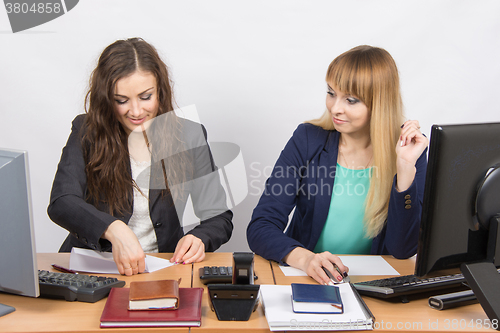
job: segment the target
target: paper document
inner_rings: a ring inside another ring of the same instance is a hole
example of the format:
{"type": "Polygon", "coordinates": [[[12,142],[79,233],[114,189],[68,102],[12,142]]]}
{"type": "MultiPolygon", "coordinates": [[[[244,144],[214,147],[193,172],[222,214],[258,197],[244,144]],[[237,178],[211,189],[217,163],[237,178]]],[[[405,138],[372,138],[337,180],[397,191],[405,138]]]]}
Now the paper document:
{"type": "Polygon", "coordinates": [[[364,276],[375,275],[400,275],[382,256],[376,256],[369,255],[365,256],[338,256],[346,266],[349,267],[349,275],[360,275],[364,276]]]}
{"type": "Polygon", "coordinates": [[[266,318],[271,331],[320,330],[368,330],[373,329],[373,319],[367,309],[358,301],[350,284],[342,284],[336,286],[339,288],[344,308],[344,314],[326,314],[294,313],[292,306],[292,291],[290,285],[260,285],[260,292],[266,318]]]}
{"type": "MultiPolygon", "coordinates": [[[[100,252],[88,249],[79,248],[73,247],[70,256],[70,269],[77,271],[106,274],[120,274],[112,257],[112,253],[108,252],[100,252]]],[[[155,256],[146,255],[145,264],[145,272],[153,272],[157,270],[172,266],[174,264],[165,259],[154,257],[155,256]]]]}
{"type": "MultiPolygon", "coordinates": [[[[365,256],[339,256],[344,265],[348,266],[350,276],[359,275],[367,276],[374,275],[400,275],[383,257],[374,255],[367,255],[365,256]]],[[[292,267],[280,266],[280,268],[285,276],[308,276],[304,271],[292,267]]]]}

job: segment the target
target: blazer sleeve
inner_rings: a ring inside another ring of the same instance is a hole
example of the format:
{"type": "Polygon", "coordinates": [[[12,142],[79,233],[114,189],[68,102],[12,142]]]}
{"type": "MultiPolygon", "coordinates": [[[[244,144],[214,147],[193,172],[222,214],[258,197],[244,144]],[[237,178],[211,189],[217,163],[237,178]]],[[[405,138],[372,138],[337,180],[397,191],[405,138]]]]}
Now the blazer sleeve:
{"type": "Polygon", "coordinates": [[[299,191],[301,177],[300,171],[306,164],[308,153],[307,125],[301,123],[282,151],[275,165],[271,175],[266,182],[264,191],[254,211],[250,222],[247,228],[247,239],[250,249],[257,254],[267,259],[281,262],[286,255],[296,247],[305,247],[300,242],[284,234],[289,220],[289,215],[297,203],[297,195],[299,191]]]}
{"type": "Polygon", "coordinates": [[[396,191],[396,176],[394,176],[388,212],[387,223],[380,235],[378,236],[379,240],[377,254],[392,254],[395,258],[404,259],[413,256],[417,250],[422,208],[424,192],[426,171],[427,167],[427,147],[415,164],[416,170],[416,174],[414,180],[410,186],[406,191],[400,192],[396,191]]]}
{"type": "Polygon", "coordinates": [[[186,234],[191,234],[201,239],[205,246],[205,251],[212,252],[216,250],[230,239],[233,228],[232,219],[233,213],[227,208],[227,201],[225,192],[221,184],[218,169],[215,164],[207,140],[207,133],[205,127],[201,126],[203,137],[199,138],[201,143],[194,145],[198,147],[192,149],[194,173],[192,183],[191,195],[194,211],[197,217],[200,218],[200,224],[186,234]]]}
{"type": "Polygon", "coordinates": [[[48,214],[52,221],[70,232],[70,234],[91,248],[97,250],[102,250],[102,246],[108,246],[108,242],[100,238],[107,228],[116,218],[111,215],[98,210],[97,208],[85,201],[87,189],[87,182],[82,148],[80,131],[83,125],[84,119],[84,114],[76,117],[72,123],[71,133],[65,146],[62,151],[61,159],[58,165],[51,192],[50,201],[48,208],[48,214]]]}

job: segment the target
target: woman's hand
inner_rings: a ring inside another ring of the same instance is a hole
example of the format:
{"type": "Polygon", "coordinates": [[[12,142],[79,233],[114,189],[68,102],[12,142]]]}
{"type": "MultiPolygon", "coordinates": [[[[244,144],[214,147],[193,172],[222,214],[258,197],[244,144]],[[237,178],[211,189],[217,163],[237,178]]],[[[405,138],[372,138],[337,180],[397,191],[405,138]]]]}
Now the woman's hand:
{"type": "Polygon", "coordinates": [[[170,260],[170,262],[188,264],[195,262],[201,262],[205,257],[205,246],[203,242],[198,238],[190,234],[188,234],[183,237],[178,242],[173,256],[170,260]]]}
{"type": "Polygon", "coordinates": [[[420,129],[419,122],[415,120],[410,120],[405,122],[401,130],[401,134],[396,147],[397,160],[396,164],[397,168],[397,190],[400,192],[407,190],[411,185],[414,179],[416,171],[415,164],[418,159],[428,145],[428,139],[421,133],[420,129]]]}
{"type": "Polygon", "coordinates": [[[305,272],[315,280],[321,284],[330,284],[330,279],[324,271],[323,267],[330,271],[334,277],[340,282],[343,278],[334,267],[334,263],[339,268],[341,272],[346,273],[349,271],[348,267],[343,265],[343,264],[339,257],[334,255],[327,251],[320,253],[314,253],[304,248],[296,247],[284,258],[284,261],[291,266],[302,270],[305,272]]]}
{"type": "Polygon", "coordinates": [[[117,220],[108,226],[107,230],[104,232],[103,237],[111,242],[113,258],[120,274],[129,276],[144,272],[145,268],[145,255],[136,235],[134,233],[123,221],[117,220]]]}

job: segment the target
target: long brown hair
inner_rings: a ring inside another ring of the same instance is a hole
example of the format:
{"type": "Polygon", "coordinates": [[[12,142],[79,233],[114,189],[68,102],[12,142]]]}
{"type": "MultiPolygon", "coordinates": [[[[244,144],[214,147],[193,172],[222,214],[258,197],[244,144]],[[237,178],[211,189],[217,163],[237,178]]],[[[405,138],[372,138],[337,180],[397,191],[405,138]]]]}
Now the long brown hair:
{"type": "MultiPolygon", "coordinates": [[[[387,51],[381,48],[364,45],[360,45],[340,55],[332,61],[328,68],[326,79],[327,83],[336,87],[345,94],[349,94],[357,97],[366,105],[371,114],[370,123],[370,138],[373,149],[373,173],[370,179],[370,185],[365,204],[365,229],[367,236],[374,237],[380,233],[386,221],[393,178],[396,173],[396,156],[395,149],[403,120],[403,108],[401,96],[398,71],[395,61],[387,51]]],[[[322,117],[308,122],[328,130],[336,130],[330,112],[326,110],[322,117]]]]}
{"type": "Polygon", "coordinates": [[[88,91],[85,98],[85,110],[87,114],[83,130],[82,144],[86,166],[86,170],[88,193],[88,199],[96,205],[99,201],[108,205],[110,214],[121,213],[132,210],[130,204],[134,187],[138,188],[131,176],[127,134],[119,122],[114,111],[114,100],[115,86],[117,81],[139,70],[153,74],[157,82],[157,89],[159,109],[157,115],[164,114],[173,110],[173,98],[172,87],[167,66],[160,58],[155,48],[140,38],[133,38],[125,40],[119,40],[106,47],[100,56],[96,67],[91,74],[88,91]]]}

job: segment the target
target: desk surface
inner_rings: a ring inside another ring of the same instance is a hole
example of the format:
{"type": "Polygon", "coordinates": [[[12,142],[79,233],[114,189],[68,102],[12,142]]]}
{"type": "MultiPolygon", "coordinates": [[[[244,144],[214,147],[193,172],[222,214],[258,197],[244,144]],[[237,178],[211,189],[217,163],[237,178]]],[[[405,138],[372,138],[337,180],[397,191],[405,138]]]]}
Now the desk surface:
{"type": "MultiPolygon", "coordinates": [[[[0,318],[0,332],[94,332],[98,331],[143,332],[165,331],[174,332],[213,332],[243,330],[247,332],[269,332],[262,305],[252,314],[248,322],[222,322],[217,320],[215,313],[210,310],[208,297],[205,291],[202,302],[202,326],[194,328],[154,328],[140,329],[126,328],[114,329],[110,328],[99,329],[99,321],[106,299],[93,303],[74,302],[17,296],[0,293],[0,302],[15,307],[16,311],[0,318]]],[[[415,331],[449,332],[494,331],[483,327],[488,319],[478,304],[442,311],[431,309],[427,304],[427,298],[418,299],[406,304],[392,301],[386,301],[368,297],[363,298],[376,318],[375,329],[379,332],[390,331],[394,332],[415,331]]],[[[151,273],[138,275],[131,277],[121,276],[120,279],[126,281],[126,287],[133,281],[182,278],[181,287],[204,287],[199,278],[198,269],[204,266],[230,266],[232,262],[231,253],[207,253],[205,261],[190,265],[177,265],[151,273]]],[[[315,283],[311,277],[285,277],[276,263],[255,256],[255,271],[258,276],[257,284],[289,284],[293,282],[315,283]]],[[[37,254],[39,269],[52,270],[50,265],[54,263],[67,267],[69,260],[69,254],[37,254]]],[[[383,257],[402,275],[413,274],[414,260],[398,260],[388,256],[383,257]]],[[[351,276],[351,282],[357,282],[381,277],[365,276],[351,276]]],[[[158,254],[157,256],[168,259],[172,254],[158,254]]]]}

